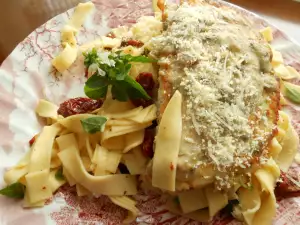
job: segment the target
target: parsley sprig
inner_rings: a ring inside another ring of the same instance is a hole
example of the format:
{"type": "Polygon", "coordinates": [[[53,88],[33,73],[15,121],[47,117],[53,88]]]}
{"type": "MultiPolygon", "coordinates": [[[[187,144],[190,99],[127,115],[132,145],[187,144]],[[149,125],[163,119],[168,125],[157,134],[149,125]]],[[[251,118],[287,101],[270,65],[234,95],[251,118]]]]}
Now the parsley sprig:
{"type": "Polygon", "coordinates": [[[116,99],[120,101],[126,101],[130,99],[138,99],[140,98],[148,100],[151,98],[143,88],[141,85],[128,75],[131,68],[130,62],[134,62],[151,63],[156,61],[145,56],[134,56],[127,54],[122,54],[120,50],[114,53],[110,53],[106,52],[98,53],[96,49],[94,49],[91,51],[83,54],[85,58],[84,63],[87,68],[92,67],[95,69],[94,74],[86,81],[84,89],[85,93],[89,98],[96,99],[104,98],[107,94],[108,88],[111,84],[111,90],[112,96],[116,99]]]}

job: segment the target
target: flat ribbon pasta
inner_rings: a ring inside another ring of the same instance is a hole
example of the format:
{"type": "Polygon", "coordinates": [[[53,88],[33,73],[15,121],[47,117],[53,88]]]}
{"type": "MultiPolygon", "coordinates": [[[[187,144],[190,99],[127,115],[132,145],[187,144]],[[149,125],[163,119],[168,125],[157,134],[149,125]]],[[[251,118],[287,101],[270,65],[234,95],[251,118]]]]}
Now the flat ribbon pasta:
{"type": "Polygon", "coordinates": [[[188,213],[201,209],[208,207],[208,202],[206,196],[204,192],[204,189],[195,189],[193,190],[185,191],[180,193],[178,196],[181,208],[183,213],[188,213]]]}
{"type": "Polygon", "coordinates": [[[211,218],[215,215],[223,208],[228,204],[228,198],[227,194],[222,193],[219,191],[214,191],[214,187],[213,186],[209,186],[204,189],[206,198],[208,203],[209,211],[209,215],[211,218]]]}
{"type": "Polygon", "coordinates": [[[260,186],[259,183],[254,181],[252,190],[251,190],[244,188],[240,188],[238,192],[239,200],[242,211],[242,214],[246,223],[250,225],[251,224],[256,213],[257,213],[261,206],[260,190],[260,186]]]}
{"type": "Polygon", "coordinates": [[[78,115],[73,115],[63,119],[59,120],[58,121],[59,125],[60,124],[70,131],[76,133],[83,133],[84,131],[82,127],[81,120],[93,117],[97,117],[96,115],[90,114],[76,114],[78,115]]]}
{"type": "Polygon", "coordinates": [[[274,192],[276,181],[279,177],[280,171],[276,163],[273,159],[269,159],[267,163],[263,165],[263,167],[255,171],[253,181],[253,186],[252,190],[241,188],[238,193],[243,216],[247,224],[252,225],[266,225],[271,223],[272,219],[276,213],[276,200],[274,192]]]}
{"type": "Polygon", "coordinates": [[[88,173],[85,169],[83,164],[80,158],[78,150],[73,147],[71,147],[59,153],[58,155],[63,165],[68,171],[71,176],[76,180],[76,182],[80,184],[92,193],[96,195],[133,195],[137,193],[136,182],[136,177],[126,174],[120,174],[100,176],[93,176],[88,173]]]}
{"type": "Polygon", "coordinates": [[[79,184],[76,184],[76,190],[77,194],[79,197],[91,195],[91,194],[86,188],[79,184]]]}
{"type": "Polygon", "coordinates": [[[147,161],[147,159],[143,154],[141,150],[141,148],[140,146],[135,148],[134,149],[127,153],[122,155],[124,163],[126,166],[128,170],[131,175],[136,175],[143,174],[146,169],[148,159],[147,161]]]}
{"type": "Polygon", "coordinates": [[[187,213],[186,214],[182,212],[180,208],[178,203],[173,199],[169,198],[171,199],[168,199],[167,204],[166,204],[169,211],[175,214],[181,215],[181,216],[195,220],[201,222],[208,222],[210,218],[208,209],[201,209],[193,212],[187,213]]]}
{"type": "Polygon", "coordinates": [[[128,215],[123,222],[124,224],[128,224],[134,221],[136,218],[139,212],[139,211],[136,207],[136,202],[128,197],[126,196],[109,196],[109,197],[113,203],[123,208],[128,210],[128,215]]]}
{"type": "Polygon", "coordinates": [[[26,181],[26,186],[28,195],[29,203],[33,204],[34,203],[47,199],[52,196],[51,187],[50,189],[48,178],[49,180],[49,176],[51,161],[51,156],[52,148],[54,141],[56,135],[60,132],[61,128],[59,124],[55,124],[51,126],[44,126],[43,130],[39,136],[36,140],[32,147],[32,152],[30,160],[30,163],[28,167],[28,173],[25,177],[26,181]]]}
{"type": "Polygon", "coordinates": [[[181,111],[182,97],[180,92],[176,91],[170,100],[162,116],[162,118],[158,128],[156,139],[156,147],[153,160],[152,175],[152,185],[159,188],[164,190],[175,191],[176,170],[179,150],[181,138],[182,128],[182,118],[181,111]]]}
{"type": "Polygon", "coordinates": [[[282,141],[281,146],[282,144],[282,150],[279,154],[277,160],[281,170],[285,172],[287,172],[288,169],[292,163],[295,156],[296,155],[299,144],[299,137],[297,133],[294,128],[290,125],[283,140],[282,141]]]}
{"type": "Polygon", "coordinates": [[[58,106],[50,102],[43,99],[40,99],[38,104],[35,110],[36,113],[41,117],[56,119],[57,119],[58,115],[57,110],[58,110],[58,106]]]}
{"type": "Polygon", "coordinates": [[[23,156],[17,164],[17,165],[13,167],[4,173],[4,180],[8,186],[18,181],[25,175],[28,173],[28,165],[30,161],[31,154],[31,150],[30,150],[23,156]]]}
{"type": "Polygon", "coordinates": [[[52,170],[49,175],[49,181],[48,179],[50,190],[51,188],[52,193],[53,193],[60,187],[67,182],[66,181],[65,179],[58,179],[56,178],[56,174],[58,170],[59,169],[54,169],[56,170],[52,170]]]}

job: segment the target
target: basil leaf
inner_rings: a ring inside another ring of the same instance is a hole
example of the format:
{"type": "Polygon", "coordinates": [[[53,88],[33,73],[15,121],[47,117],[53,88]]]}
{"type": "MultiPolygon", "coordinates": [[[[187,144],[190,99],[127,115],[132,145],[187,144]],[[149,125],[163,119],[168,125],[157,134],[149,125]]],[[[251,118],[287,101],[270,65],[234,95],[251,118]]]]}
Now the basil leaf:
{"type": "Polygon", "coordinates": [[[148,94],[139,83],[129,76],[126,76],[124,80],[125,81],[128,87],[128,94],[131,99],[135,99],[142,98],[148,100],[152,98],[148,95],[148,94]]]}
{"type": "Polygon", "coordinates": [[[122,64],[125,65],[121,68],[123,69],[118,72],[120,73],[117,73],[116,80],[124,80],[127,75],[128,77],[128,74],[131,68],[131,64],[125,64],[127,65],[122,64]]]}
{"type": "Polygon", "coordinates": [[[103,132],[105,128],[105,123],[107,122],[107,118],[99,116],[95,117],[92,117],[84,119],[81,120],[81,124],[84,130],[88,133],[93,134],[97,132],[103,132]]]}
{"type": "Polygon", "coordinates": [[[84,58],[85,57],[84,61],[84,65],[87,67],[88,67],[92,64],[94,63],[98,63],[99,59],[97,52],[98,51],[94,48],[93,47],[92,51],[83,53],[84,58]]]}
{"type": "Polygon", "coordinates": [[[55,174],[55,178],[58,180],[65,180],[65,178],[63,174],[63,170],[62,167],[60,167],[55,174]]]}
{"type": "Polygon", "coordinates": [[[92,76],[86,81],[85,85],[91,88],[98,88],[103,86],[107,86],[109,83],[109,82],[106,77],[103,77],[99,75],[97,73],[92,76]]]}
{"type": "Polygon", "coordinates": [[[85,95],[92,99],[98,99],[103,98],[105,97],[107,93],[108,87],[109,82],[108,82],[107,78],[106,78],[96,74],[92,76],[86,81],[84,88],[85,95]]]}
{"type": "Polygon", "coordinates": [[[300,86],[287,82],[283,82],[284,86],[284,95],[291,101],[295,103],[300,104],[300,86]]]}
{"type": "Polygon", "coordinates": [[[7,187],[0,190],[0,194],[12,198],[24,198],[25,190],[25,186],[22,184],[18,182],[17,182],[7,186],[7,187]]]}
{"type": "Polygon", "coordinates": [[[112,94],[113,98],[119,101],[123,102],[128,101],[129,97],[127,91],[127,84],[123,82],[115,82],[111,89],[112,94]]]}
{"type": "Polygon", "coordinates": [[[115,62],[107,64],[102,62],[98,54],[96,48],[91,51],[83,54],[86,57],[84,62],[86,66],[90,66],[92,64],[96,64],[98,68],[97,72],[86,81],[84,89],[86,95],[91,98],[94,99],[104,98],[106,96],[108,89],[108,85],[112,85],[112,89],[111,89],[113,97],[120,101],[126,101],[129,99],[138,99],[136,98],[150,99],[150,97],[140,84],[133,79],[128,75],[132,65],[128,62],[141,62],[148,63],[157,61],[144,56],[140,56],[124,55],[119,51],[111,54],[107,56],[109,60],[115,62]],[[102,76],[98,75],[101,71],[102,76]]]}
{"type": "Polygon", "coordinates": [[[129,62],[135,62],[150,63],[157,62],[157,60],[149,58],[150,57],[142,56],[143,55],[138,56],[126,55],[123,57],[129,62]]]}
{"type": "Polygon", "coordinates": [[[98,99],[105,98],[106,95],[108,90],[108,85],[105,85],[107,86],[103,86],[98,88],[91,88],[87,86],[84,87],[84,91],[87,97],[91,98],[92,99],[96,99],[96,100],[98,99]]]}

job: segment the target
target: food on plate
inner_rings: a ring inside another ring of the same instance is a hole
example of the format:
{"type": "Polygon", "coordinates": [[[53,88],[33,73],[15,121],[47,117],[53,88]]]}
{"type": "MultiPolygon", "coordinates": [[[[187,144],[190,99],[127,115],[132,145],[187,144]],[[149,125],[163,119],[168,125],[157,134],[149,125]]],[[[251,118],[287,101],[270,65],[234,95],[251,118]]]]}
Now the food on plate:
{"type": "Polygon", "coordinates": [[[129,223],[135,220],[139,212],[133,197],[138,192],[138,183],[143,183],[142,187],[152,189],[168,198],[167,208],[172,212],[202,222],[209,221],[222,210],[229,209],[233,216],[249,225],[270,224],[276,212],[276,195],[283,197],[294,196],[299,193],[299,188],[287,172],[297,152],[299,138],[282,106],[289,103],[284,97],[295,103],[300,103],[299,86],[288,81],[300,75],[294,68],[284,65],[283,56],[268,43],[273,40],[271,28],[265,28],[260,32],[253,28],[253,23],[236,11],[202,1],[183,2],[179,5],[166,5],[161,1],[155,1],[155,16],[143,16],[131,27],[120,27],[112,29],[110,33],[91,42],[78,46],[74,37],[93,5],[89,3],[79,5],[67,25],[63,28],[61,37],[64,49],[51,63],[62,75],[76,61],[86,68],[86,81],[83,88],[86,96],[67,100],[58,106],[41,98],[36,108],[37,115],[45,119],[46,123],[41,132],[29,141],[30,149],[22,159],[5,173],[4,178],[7,185],[0,193],[9,197],[24,198],[23,207],[40,207],[65,183],[75,187],[78,197],[107,195],[113,203],[127,210],[128,215],[124,222],[129,223]]]}

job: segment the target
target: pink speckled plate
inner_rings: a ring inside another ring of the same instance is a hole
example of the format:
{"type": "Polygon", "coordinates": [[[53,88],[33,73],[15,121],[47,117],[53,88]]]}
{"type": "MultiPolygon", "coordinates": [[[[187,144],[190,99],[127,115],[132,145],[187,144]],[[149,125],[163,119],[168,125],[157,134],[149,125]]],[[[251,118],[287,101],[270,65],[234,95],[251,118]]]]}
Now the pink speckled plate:
{"type": "MultiPolygon", "coordinates": [[[[38,99],[46,97],[57,104],[67,98],[81,96],[84,79],[83,63],[79,61],[61,77],[57,77],[51,68],[50,61],[60,50],[60,30],[72,12],[71,10],[50,20],[30,34],[25,40],[20,43],[7,59],[3,63],[0,69],[0,131],[1,135],[0,142],[0,188],[5,185],[2,179],[4,171],[15,164],[20,157],[29,149],[28,140],[41,130],[41,126],[34,112],[38,99]]],[[[0,225],[33,225],[55,224],[64,225],[87,224],[120,224],[125,215],[124,211],[111,203],[105,196],[98,199],[78,198],[73,188],[63,187],[47,204],[44,208],[26,210],[22,209],[20,202],[0,196],[0,225]]],[[[110,28],[123,24],[132,24],[139,16],[152,14],[152,0],[94,0],[97,9],[93,16],[87,21],[77,38],[80,45],[108,32],[110,28]]],[[[164,206],[164,200],[157,195],[141,193],[136,196],[141,213],[134,224],[201,224],[169,213],[164,206]]],[[[282,52],[286,63],[300,70],[300,47],[291,41],[284,33],[272,26],[274,30],[274,40],[273,45],[282,52]]],[[[277,215],[274,221],[275,225],[291,224],[300,224],[300,198],[291,198],[278,201],[277,215]]],[[[294,124],[300,135],[300,112],[298,107],[293,104],[284,109],[292,115],[294,124]]],[[[250,13],[238,7],[224,3],[218,3],[231,7],[252,18],[259,28],[269,24],[261,18],[250,13]]],[[[240,224],[230,218],[223,218],[217,217],[209,224],[240,224]]],[[[295,179],[300,180],[300,168],[294,163],[289,172],[295,179]]],[[[300,83],[299,79],[294,81],[300,83]]]]}

